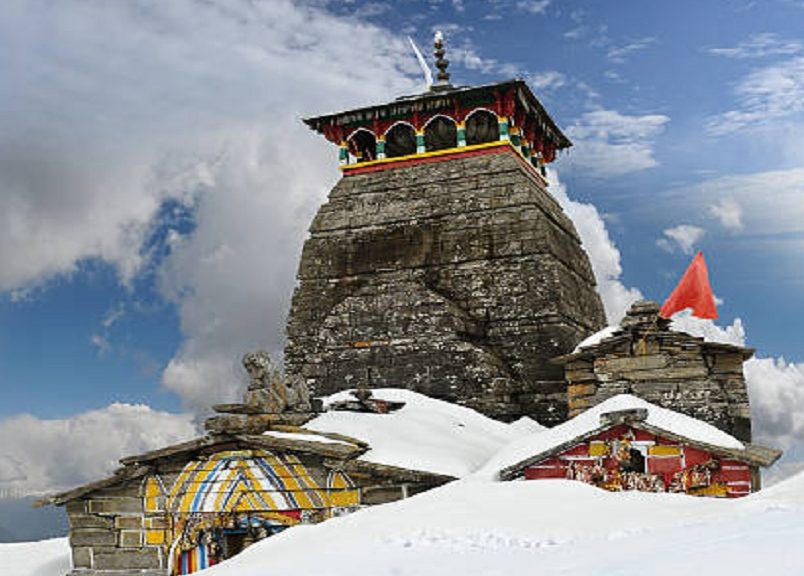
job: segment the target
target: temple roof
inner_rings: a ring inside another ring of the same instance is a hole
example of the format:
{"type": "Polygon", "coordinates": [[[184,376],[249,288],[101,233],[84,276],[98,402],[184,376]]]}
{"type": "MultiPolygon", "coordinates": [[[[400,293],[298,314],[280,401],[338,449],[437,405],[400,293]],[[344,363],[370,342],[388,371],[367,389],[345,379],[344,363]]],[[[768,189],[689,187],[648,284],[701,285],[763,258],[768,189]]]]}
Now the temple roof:
{"type": "Polygon", "coordinates": [[[614,426],[625,424],[689,445],[757,466],[769,466],[781,456],[781,451],[757,445],[745,443],[701,420],[661,407],[629,394],[622,394],[609,399],[562,424],[517,440],[501,451],[483,468],[488,471],[498,471],[502,480],[515,478],[524,468],[571,447],[614,426]]]}
{"type": "Polygon", "coordinates": [[[568,148],[573,144],[560,129],[523,79],[515,79],[497,83],[475,86],[448,87],[398,98],[390,102],[302,119],[309,127],[335,142],[331,129],[340,128],[342,133],[336,138],[343,138],[345,133],[358,128],[402,120],[413,120],[416,116],[423,120],[437,114],[450,113],[465,114],[476,108],[487,108],[502,116],[518,118],[521,123],[533,123],[554,145],[557,150],[568,148]]]}

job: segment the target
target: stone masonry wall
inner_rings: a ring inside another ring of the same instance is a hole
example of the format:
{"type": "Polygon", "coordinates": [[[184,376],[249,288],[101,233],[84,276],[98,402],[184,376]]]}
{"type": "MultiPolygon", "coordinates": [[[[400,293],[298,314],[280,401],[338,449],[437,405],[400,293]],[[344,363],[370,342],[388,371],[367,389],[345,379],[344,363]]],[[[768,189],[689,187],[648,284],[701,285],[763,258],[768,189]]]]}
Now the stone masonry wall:
{"type": "Polygon", "coordinates": [[[118,576],[136,575],[141,576],[161,576],[166,574],[167,564],[160,547],[146,545],[144,538],[146,522],[141,491],[141,480],[137,479],[120,486],[97,491],[85,497],[68,502],[66,508],[70,525],[69,540],[72,551],[74,574],[84,576],[112,571],[118,576]]]}
{"type": "Polygon", "coordinates": [[[603,325],[604,317],[591,268],[571,222],[544,187],[543,181],[522,166],[511,150],[497,154],[449,160],[344,177],[330,193],[329,201],[319,209],[304,247],[288,324],[285,363],[287,373],[302,375],[318,395],[355,387],[403,387],[472,407],[494,417],[511,420],[525,414],[551,425],[566,418],[566,391],[561,368],[548,363],[548,359],[570,351],[577,342],[603,325]]]}
{"type": "Polygon", "coordinates": [[[628,313],[620,330],[611,337],[568,357],[565,366],[565,373],[568,383],[569,413],[571,417],[618,394],[629,393],[653,403],[707,422],[745,442],[751,441],[750,407],[742,366],[744,360],[751,356],[752,350],[729,345],[709,343],[685,333],[669,330],[669,322],[658,317],[658,303],[637,303],[628,313]]]}

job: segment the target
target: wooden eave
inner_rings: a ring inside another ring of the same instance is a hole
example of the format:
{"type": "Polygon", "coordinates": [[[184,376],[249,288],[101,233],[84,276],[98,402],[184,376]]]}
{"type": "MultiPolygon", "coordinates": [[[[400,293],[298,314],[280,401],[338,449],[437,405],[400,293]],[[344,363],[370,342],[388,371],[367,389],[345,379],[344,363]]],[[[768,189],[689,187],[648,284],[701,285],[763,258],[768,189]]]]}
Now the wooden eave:
{"type": "Polygon", "coordinates": [[[783,451],[758,445],[744,443],[744,449],[728,448],[694,440],[649,424],[643,421],[637,421],[619,422],[615,421],[604,425],[600,426],[589,432],[575,437],[556,446],[500,470],[498,474],[501,480],[510,480],[518,477],[525,468],[568,450],[581,443],[615,426],[626,423],[633,427],[674,441],[710,452],[720,456],[742,461],[750,465],[768,467],[782,456],[783,451]]]}
{"type": "Polygon", "coordinates": [[[498,83],[466,87],[457,87],[453,89],[427,92],[421,94],[402,97],[387,103],[356,108],[345,111],[301,119],[307,126],[319,133],[323,133],[323,126],[334,124],[346,124],[340,121],[346,117],[356,115],[375,117],[382,111],[386,111],[396,106],[455,96],[459,98],[466,98],[475,93],[493,90],[505,90],[511,88],[516,88],[518,102],[527,112],[533,114],[543,121],[556,138],[558,150],[571,147],[572,143],[559,127],[523,79],[514,79],[498,83]]]}
{"type": "Polygon", "coordinates": [[[70,501],[80,498],[95,491],[111,487],[130,480],[142,477],[148,474],[151,469],[149,466],[125,466],[116,470],[112,476],[80,486],[68,491],[54,495],[44,497],[34,502],[34,507],[39,507],[49,505],[63,505],[70,501]]]}

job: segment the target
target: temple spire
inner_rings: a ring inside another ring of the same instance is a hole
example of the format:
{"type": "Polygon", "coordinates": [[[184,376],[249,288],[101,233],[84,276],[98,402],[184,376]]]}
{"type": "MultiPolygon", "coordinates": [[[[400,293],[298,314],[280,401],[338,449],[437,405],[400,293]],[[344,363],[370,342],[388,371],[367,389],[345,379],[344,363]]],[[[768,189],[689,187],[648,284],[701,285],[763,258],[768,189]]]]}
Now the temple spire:
{"type": "Polygon", "coordinates": [[[436,31],[434,38],[434,54],[436,58],[436,62],[435,63],[438,70],[436,83],[434,83],[431,89],[434,90],[442,90],[452,88],[451,84],[449,83],[450,75],[447,71],[449,61],[444,58],[445,54],[443,34],[441,31],[436,31]]]}

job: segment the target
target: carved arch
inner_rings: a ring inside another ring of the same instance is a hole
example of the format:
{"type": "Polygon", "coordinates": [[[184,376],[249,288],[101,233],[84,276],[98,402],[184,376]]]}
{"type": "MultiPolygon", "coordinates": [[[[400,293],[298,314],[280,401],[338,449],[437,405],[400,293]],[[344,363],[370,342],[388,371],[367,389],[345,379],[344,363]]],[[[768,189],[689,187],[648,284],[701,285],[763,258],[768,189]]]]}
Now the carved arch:
{"type": "Polygon", "coordinates": [[[424,129],[425,151],[433,151],[457,147],[457,125],[454,119],[445,115],[437,115],[427,121],[424,129]]]}
{"type": "Polygon", "coordinates": [[[465,123],[466,137],[466,145],[472,145],[495,141],[499,140],[499,125],[498,116],[493,112],[487,109],[479,108],[474,110],[468,115],[465,123]]]}
{"type": "Polygon", "coordinates": [[[389,127],[385,134],[385,154],[387,158],[391,158],[415,154],[417,149],[415,128],[410,124],[406,122],[398,122],[389,127]]]}

